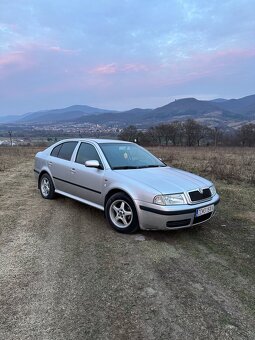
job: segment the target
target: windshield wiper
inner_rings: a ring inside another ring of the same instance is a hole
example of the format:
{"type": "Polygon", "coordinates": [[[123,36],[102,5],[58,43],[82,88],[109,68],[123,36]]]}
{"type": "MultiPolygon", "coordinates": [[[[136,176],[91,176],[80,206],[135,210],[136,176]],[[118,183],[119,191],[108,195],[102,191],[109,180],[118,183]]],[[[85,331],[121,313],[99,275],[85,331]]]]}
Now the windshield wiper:
{"type": "Polygon", "coordinates": [[[148,168],[161,167],[165,167],[165,165],[144,165],[142,166],[120,166],[112,167],[112,170],[118,170],[133,169],[139,169],[148,168]]]}
{"type": "Polygon", "coordinates": [[[118,170],[133,169],[137,169],[140,167],[136,166],[115,166],[117,167],[112,167],[112,170],[118,170]]]}
{"type": "Polygon", "coordinates": [[[143,166],[138,167],[141,168],[150,168],[161,167],[165,167],[165,165],[145,165],[143,166]]]}

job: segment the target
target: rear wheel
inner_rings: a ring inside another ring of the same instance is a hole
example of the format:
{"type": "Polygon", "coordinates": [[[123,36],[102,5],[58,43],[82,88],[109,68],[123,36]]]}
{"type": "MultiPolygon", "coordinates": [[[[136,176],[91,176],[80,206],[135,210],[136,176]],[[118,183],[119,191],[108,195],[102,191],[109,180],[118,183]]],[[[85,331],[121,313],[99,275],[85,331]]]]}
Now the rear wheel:
{"type": "Polygon", "coordinates": [[[132,233],[136,232],[139,228],[139,224],[136,210],[135,206],[133,202],[127,194],[121,193],[117,193],[110,197],[106,204],[105,210],[106,216],[108,222],[113,228],[119,232],[124,233],[132,233]]]}
{"type": "Polygon", "coordinates": [[[50,176],[46,173],[42,175],[40,179],[39,186],[40,191],[43,198],[48,199],[53,199],[55,196],[55,190],[54,185],[50,176]]]}

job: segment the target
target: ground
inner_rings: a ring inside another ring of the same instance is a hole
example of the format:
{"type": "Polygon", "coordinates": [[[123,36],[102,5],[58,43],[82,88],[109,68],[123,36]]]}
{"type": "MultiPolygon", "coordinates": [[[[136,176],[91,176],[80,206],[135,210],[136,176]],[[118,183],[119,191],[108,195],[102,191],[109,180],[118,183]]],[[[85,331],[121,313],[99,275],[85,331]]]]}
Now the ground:
{"type": "MultiPolygon", "coordinates": [[[[1,166],[0,179],[0,339],[74,340],[96,339],[255,339],[255,264],[254,249],[255,221],[255,186],[248,181],[214,179],[222,199],[215,218],[201,226],[174,232],[143,232],[132,235],[123,235],[114,231],[107,225],[102,212],[67,198],[59,197],[55,200],[42,200],[33,178],[33,155],[36,149],[15,150],[0,147],[1,166]]],[[[176,151],[170,148],[163,153],[177,153],[180,159],[185,150],[176,151]]],[[[197,157],[203,158],[200,149],[195,149],[197,157]]]]}

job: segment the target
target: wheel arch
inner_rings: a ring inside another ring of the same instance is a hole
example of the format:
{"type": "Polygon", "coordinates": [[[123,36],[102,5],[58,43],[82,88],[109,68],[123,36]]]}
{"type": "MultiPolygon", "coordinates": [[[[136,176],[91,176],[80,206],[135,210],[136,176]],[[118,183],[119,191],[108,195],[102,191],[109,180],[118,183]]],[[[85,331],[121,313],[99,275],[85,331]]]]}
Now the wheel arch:
{"type": "Polygon", "coordinates": [[[139,209],[135,201],[132,197],[127,191],[122,189],[123,188],[114,188],[110,189],[108,193],[105,195],[104,206],[104,213],[105,211],[106,204],[110,197],[115,194],[118,193],[123,193],[125,194],[130,198],[134,205],[136,209],[139,222],[140,222],[139,209]]]}
{"type": "Polygon", "coordinates": [[[132,201],[135,205],[135,203],[133,199],[130,194],[126,191],[122,189],[118,188],[113,188],[106,194],[104,202],[104,206],[105,208],[106,204],[110,197],[117,193],[123,193],[127,195],[132,201]]]}
{"type": "Polygon", "coordinates": [[[39,175],[38,178],[38,184],[37,182],[38,186],[38,190],[40,187],[40,180],[43,174],[48,174],[50,177],[53,183],[53,184],[55,188],[55,185],[51,175],[47,170],[42,170],[39,175]]]}

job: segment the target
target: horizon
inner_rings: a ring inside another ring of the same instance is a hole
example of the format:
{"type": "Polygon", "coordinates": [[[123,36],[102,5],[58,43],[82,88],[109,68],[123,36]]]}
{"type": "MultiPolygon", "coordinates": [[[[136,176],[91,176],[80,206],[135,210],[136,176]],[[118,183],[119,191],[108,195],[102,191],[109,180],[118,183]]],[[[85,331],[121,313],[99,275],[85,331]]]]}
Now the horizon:
{"type": "MultiPolygon", "coordinates": [[[[247,97],[252,96],[255,94],[251,94],[246,96],[238,98],[224,98],[220,97],[211,99],[200,99],[193,97],[189,97],[177,98],[168,102],[168,103],[163,104],[156,107],[137,107],[139,106],[132,107],[122,110],[104,107],[97,107],[96,105],[80,104],[74,104],[68,105],[64,107],[57,107],[46,109],[40,109],[35,111],[27,112],[19,114],[12,114],[6,116],[20,116],[31,114],[38,112],[50,111],[55,110],[59,110],[74,106],[85,106],[94,107],[98,109],[103,109],[112,111],[125,112],[134,109],[148,109],[153,110],[159,108],[159,107],[167,105],[177,100],[188,99],[194,99],[202,101],[208,101],[220,99],[225,100],[232,100],[241,99],[247,97]]],[[[0,117],[2,117],[6,115],[1,115],[1,113],[0,112],[0,117]]]]}
{"type": "Polygon", "coordinates": [[[114,0],[107,3],[101,0],[94,4],[87,0],[82,2],[76,0],[70,3],[66,0],[52,2],[47,0],[42,3],[36,3],[31,0],[21,1],[15,0],[10,4],[6,2],[0,4],[0,116],[20,115],[32,112],[62,108],[74,105],[85,105],[112,110],[125,111],[135,107],[144,108],[156,108],[167,104],[177,99],[191,97],[201,100],[211,100],[219,98],[229,99],[245,97],[255,90],[255,42],[254,38],[255,24],[255,4],[252,0],[238,1],[231,0],[222,3],[218,0],[206,4],[202,1],[174,1],[170,3],[160,0],[155,3],[144,0],[137,2],[131,0],[120,3],[114,0]]]}

